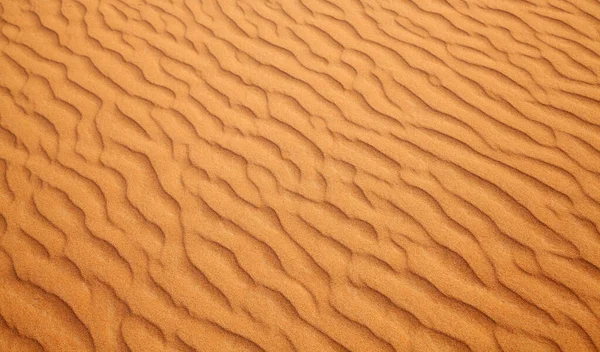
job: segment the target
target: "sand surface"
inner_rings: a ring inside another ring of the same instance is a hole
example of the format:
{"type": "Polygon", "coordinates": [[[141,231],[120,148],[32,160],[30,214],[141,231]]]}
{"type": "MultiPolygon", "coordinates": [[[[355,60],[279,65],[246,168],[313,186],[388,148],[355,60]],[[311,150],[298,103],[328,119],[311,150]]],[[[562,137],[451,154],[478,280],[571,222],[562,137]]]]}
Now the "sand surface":
{"type": "Polygon", "coordinates": [[[398,351],[596,351],[600,350],[600,1],[591,0],[0,0],[0,351],[398,351]]]}

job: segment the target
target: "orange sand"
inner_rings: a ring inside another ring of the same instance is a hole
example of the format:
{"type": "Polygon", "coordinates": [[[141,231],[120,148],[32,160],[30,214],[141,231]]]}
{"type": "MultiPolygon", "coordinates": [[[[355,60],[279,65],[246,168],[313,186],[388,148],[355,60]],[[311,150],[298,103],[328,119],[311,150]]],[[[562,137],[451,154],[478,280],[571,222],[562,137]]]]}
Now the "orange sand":
{"type": "Polygon", "coordinates": [[[593,0],[0,0],[0,351],[371,351],[599,351],[600,343],[600,2],[593,0]]]}

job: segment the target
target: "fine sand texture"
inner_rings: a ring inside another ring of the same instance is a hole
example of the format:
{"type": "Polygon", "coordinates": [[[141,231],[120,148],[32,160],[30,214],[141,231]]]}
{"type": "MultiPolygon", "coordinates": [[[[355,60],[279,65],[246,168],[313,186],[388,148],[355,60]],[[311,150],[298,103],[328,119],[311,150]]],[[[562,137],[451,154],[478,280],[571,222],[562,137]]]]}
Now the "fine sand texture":
{"type": "Polygon", "coordinates": [[[600,350],[600,1],[587,0],[0,0],[0,351],[149,351],[366,351],[588,352],[600,350]]]}

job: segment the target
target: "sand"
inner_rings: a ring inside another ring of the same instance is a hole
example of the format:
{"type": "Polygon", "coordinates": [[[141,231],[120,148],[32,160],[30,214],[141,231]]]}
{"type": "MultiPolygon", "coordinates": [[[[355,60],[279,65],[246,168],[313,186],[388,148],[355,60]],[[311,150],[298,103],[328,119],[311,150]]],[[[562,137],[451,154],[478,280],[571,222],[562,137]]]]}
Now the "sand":
{"type": "Polygon", "coordinates": [[[599,351],[600,345],[600,2],[593,0],[47,0],[0,0],[0,351],[487,351],[599,351]]]}

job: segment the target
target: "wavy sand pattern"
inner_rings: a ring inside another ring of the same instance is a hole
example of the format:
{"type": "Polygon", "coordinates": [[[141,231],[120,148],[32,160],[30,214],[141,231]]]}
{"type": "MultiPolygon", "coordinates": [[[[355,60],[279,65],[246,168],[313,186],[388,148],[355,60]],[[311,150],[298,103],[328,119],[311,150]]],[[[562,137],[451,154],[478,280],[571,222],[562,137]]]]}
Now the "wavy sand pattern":
{"type": "Polygon", "coordinates": [[[600,1],[591,0],[0,0],[0,351],[578,351],[600,350],[600,1]]]}

